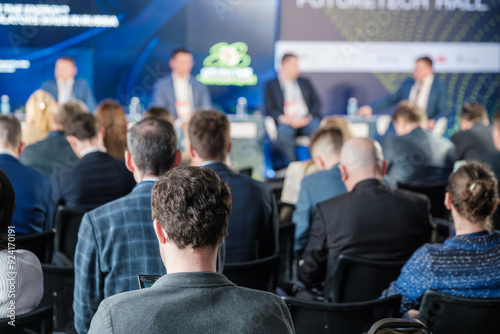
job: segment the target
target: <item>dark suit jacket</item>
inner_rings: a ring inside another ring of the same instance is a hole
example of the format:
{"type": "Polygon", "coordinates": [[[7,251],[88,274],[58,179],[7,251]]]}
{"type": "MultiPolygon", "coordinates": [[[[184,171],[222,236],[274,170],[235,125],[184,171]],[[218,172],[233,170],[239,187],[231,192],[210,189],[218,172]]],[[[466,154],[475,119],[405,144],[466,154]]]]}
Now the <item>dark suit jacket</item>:
{"type": "Polygon", "coordinates": [[[490,126],[486,126],[481,122],[477,122],[471,129],[459,132],[451,137],[451,141],[455,144],[457,151],[457,160],[465,160],[476,159],[479,155],[496,152],[496,149],[493,143],[492,134],[492,129],[490,126]]]}
{"type": "Polygon", "coordinates": [[[329,296],[333,285],[332,279],[337,258],[341,253],[371,260],[405,261],[422,245],[430,240],[432,229],[429,211],[429,202],[425,196],[402,190],[391,190],[376,179],[367,179],[358,183],[350,193],[340,195],[317,205],[308,243],[303,255],[304,262],[299,266],[299,278],[307,285],[313,287],[325,282],[324,294],[329,296]]]}
{"type": "MultiPolygon", "coordinates": [[[[153,102],[155,106],[159,106],[167,108],[172,114],[175,120],[178,116],[175,106],[175,94],[172,76],[169,75],[156,82],[153,93],[153,102]]],[[[210,93],[208,87],[198,81],[191,75],[190,82],[192,91],[193,105],[195,111],[201,109],[208,109],[212,108],[210,93]]]]}
{"type": "Polygon", "coordinates": [[[74,153],[66,139],[63,132],[54,131],[50,133],[46,139],[33,144],[26,147],[20,157],[21,163],[34,169],[49,179],[54,168],[58,166],[69,165],[77,163],[79,159],[74,153]]]}
{"type": "MultiPolygon", "coordinates": [[[[447,94],[447,87],[445,83],[439,80],[435,75],[429,96],[427,110],[428,119],[437,119],[441,117],[448,117],[448,111],[446,110],[447,94]]],[[[375,102],[370,104],[374,113],[378,113],[378,112],[393,106],[404,100],[408,100],[412,86],[416,81],[413,79],[408,79],[402,83],[399,89],[394,94],[390,94],[375,102]]]]}
{"type": "Polygon", "coordinates": [[[34,233],[39,233],[51,227],[51,215],[50,200],[51,186],[49,180],[34,170],[21,164],[18,159],[7,154],[0,154],[0,168],[6,173],[13,187],[15,194],[15,209],[11,225],[16,227],[15,232],[20,235],[34,233]]]}
{"type": "Polygon", "coordinates": [[[278,253],[278,235],[279,221],[276,202],[274,195],[271,189],[267,184],[254,180],[248,176],[234,172],[222,162],[217,162],[204,165],[217,173],[219,177],[227,183],[231,191],[232,201],[232,208],[229,220],[228,229],[228,236],[226,240],[226,263],[249,261],[273,255],[278,253]]]}
{"type": "Polygon", "coordinates": [[[62,204],[69,208],[90,210],[127,194],[131,191],[135,184],[132,173],[127,170],[123,161],[113,158],[109,154],[101,152],[94,152],[86,155],[73,166],[67,165],[63,167],[56,168],[51,177],[51,181],[53,189],[52,199],[52,203],[54,210],[58,204],[62,204]]]}
{"type": "MultiPolygon", "coordinates": [[[[96,107],[96,101],[93,93],[85,79],[75,78],[73,86],[73,94],[74,98],[83,101],[87,106],[90,112],[93,112],[96,107]]],[[[58,91],[57,84],[56,80],[51,80],[42,84],[41,90],[42,89],[53,95],[56,100],[58,100],[58,91]]]]}
{"type": "Polygon", "coordinates": [[[395,188],[398,183],[415,186],[431,186],[443,184],[447,182],[449,174],[452,172],[454,163],[456,159],[456,151],[453,143],[446,139],[435,136],[428,131],[421,128],[417,128],[408,134],[401,136],[393,136],[385,139],[382,146],[385,159],[388,161],[388,168],[386,177],[384,178],[391,187],[395,188]]]}
{"type": "Polygon", "coordinates": [[[232,283],[223,275],[211,272],[170,273],[162,277],[150,288],[143,289],[113,296],[103,301],[92,321],[89,333],[101,334],[106,333],[146,333],[150,334],[171,333],[190,333],[194,334],[217,333],[259,333],[290,334],[295,332],[289,311],[284,302],[277,296],[270,293],[239,287],[232,283]]]}
{"type": "MultiPolygon", "coordinates": [[[[267,115],[273,117],[276,122],[279,116],[283,114],[284,106],[284,94],[278,78],[275,78],[267,83],[265,89],[265,107],[267,115]]],[[[314,88],[309,80],[305,78],[298,78],[297,80],[303,96],[303,98],[309,110],[309,113],[314,117],[321,118],[322,116],[320,110],[321,104],[317,94],[314,88]]]]}

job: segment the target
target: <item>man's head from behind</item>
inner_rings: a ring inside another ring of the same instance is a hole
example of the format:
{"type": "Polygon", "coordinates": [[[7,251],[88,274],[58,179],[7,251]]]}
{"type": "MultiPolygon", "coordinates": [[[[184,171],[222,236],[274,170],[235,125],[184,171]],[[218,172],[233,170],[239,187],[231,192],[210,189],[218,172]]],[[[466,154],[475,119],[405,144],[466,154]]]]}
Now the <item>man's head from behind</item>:
{"type": "Polygon", "coordinates": [[[57,59],[55,66],[55,76],[56,80],[61,80],[65,81],[69,79],[73,79],[76,76],[77,72],[77,68],[75,62],[75,60],[71,57],[65,57],[67,56],[57,59]]]}
{"type": "Polygon", "coordinates": [[[422,57],[416,60],[415,68],[414,69],[413,74],[413,78],[417,81],[421,82],[423,79],[432,74],[433,74],[433,63],[431,58],[426,56],[427,57],[422,57]]]}
{"type": "Polygon", "coordinates": [[[463,106],[460,115],[460,130],[463,131],[467,130],[473,127],[476,123],[481,122],[486,125],[489,125],[489,121],[487,118],[487,112],[485,108],[482,104],[475,102],[466,102],[463,106]]]}
{"type": "Polygon", "coordinates": [[[15,207],[15,196],[13,188],[9,179],[5,173],[0,169],[0,249],[6,249],[6,246],[8,227],[11,223],[12,218],[15,207]]]}
{"type": "Polygon", "coordinates": [[[341,172],[343,181],[348,191],[351,191],[354,186],[362,180],[373,178],[380,178],[384,176],[386,172],[387,164],[383,157],[382,149],[379,143],[370,138],[352,138],[346,142],[342,148],[340,155],[340,163],[339,168],[341,172]]]}
{"type": "Polygon", "coordinates": [[[128,169],[133,172],[137,182],[139,182],[146,176],[160,176],[173,167],[177,167],[180,163],[180,152],[177,148],[177,141],[175,129],[172,124],[162,118],[151,117],[142,120],[130,128],[127,133],[127,145],[128,149],[125,154],[125,161],[128,169]]]}
{"type": "Polygon", "coordinates": [[[54,122],[60,130],[64,130],[64,125],[68,119],[77,113],[88,113],[88,109],[86,105],[82,101],[76,100],[71,101],[60,105],[55,115],[54,122]]]}
{"type": "Polygon", "coordinates": [[[20,123],[15,117],[8,115],[0,115],[0,148],[12,150],[18,157],[21,153],[24,145],[23,145],[21,140],[22,136],[22,132],[20,123]]]}
{"type": "Polygon", "coordinates": [[[402,136],[407,134],[419,127],[426,127],[427,117],[422,109],[415,104],[410,102],[404,101],[399,104],[393,116],[393,120],[395,131],[398,136],[402,136]]]}
{"type": "Polygon", "coordinates": [[[178,48],[173,51],[168,65],[172,68],[172,72],[182,77],[191,73],[193,66],[193,55],[186,49],[182,48],[178,48]]]}
{"type": "Polygon", "coordinates": [[[189,123],[188,128],[190,143],[190,153],[194,163],[197,165],[204,161],[211,160],[224,161],[231,148],[230,131],[230,126],[227,117],[222,113],[211,110],[202,110],[195,113],[189,123]]]}
{"type": "Polygon", "coordinates": [[[102,134],[99,130],[96,118],[91,114],[77,112],[66,119],[64,126],[65,135],[70,145],[77,156],[81,158],[82,151],[90,147],[96,146],[101,147],[103,146],[102,139],[102,134]]]}
{"type": "MultiPolygon", "coordinates": [[[[181,266],[194,264],[189,262],[194,258],[209,260],[211,268],[215,269],[217,246],[227,234],[227,226],[232,204],[229,187],[211,169],[200,167],[184,167],[170,170],[155,183],[152,192],[152,216],[155,222],[155,228],[160,244],[163,260],[169,272],[175,271],[179,268],[175,265],[180,259],[172,258],[172,253],[186,256],[181,266]],[[172,263],[171,267],[166,263],[172,263]]],[[[208,263],[200,263],[201,268],[208,263]]]]}
{"type": "Polygon", "coordinates": [[[326,170],[332,168],[335,164],[339,162],[340,152],[344,143],[343,135],[341,130],[333,128],[324,128],[316,131],[311,138],[310,150],[312,158],[316,166],[321,170],[326,170]]]}

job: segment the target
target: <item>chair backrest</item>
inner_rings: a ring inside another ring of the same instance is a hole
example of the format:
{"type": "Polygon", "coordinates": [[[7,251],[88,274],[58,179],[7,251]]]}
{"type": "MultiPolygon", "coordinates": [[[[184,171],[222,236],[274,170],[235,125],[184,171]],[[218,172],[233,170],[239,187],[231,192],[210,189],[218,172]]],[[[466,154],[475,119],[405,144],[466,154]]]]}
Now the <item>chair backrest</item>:
{"type": "Polygon", "coordinates": [[[43,264],[42,267],[44,278],[44,295],[40,304],[44,306],[50,306],[53,310],[53,320],[54,330],[57,332],[76,333],[74,326],[73,299],[74,281],[74,267],[63,267],[43,264]]]}
{"type": "Polygon", "coordinates": [[[231,263],[225,263],[223,273],[228,279],[239,286],[265,291],[273,291],[277,286],[280,264],[280,255],[274,255],[261,259],[247,262],[231,263]]]}
{"type": "Polygon", "coordinates": [[[348,255],[341,254],[338,259],[334,273],[332,295],[328,297],[335,302],[356,302],[379,298],[383,290],[387,288],[392,281],[397,279],[401,270],[405,263],[404,261],[390,262],[376,261],[356,258],[348,255]]]}
{"type": "Polygon", "coordinates": [[[58,206],[55,218],[56,237],[55,238],[55,250],[64,254],[69,259],[73,262],[78,236],[78,231],[82,218],[86,211],[74,209],[69,209],[63,206],[58,206]]]}
{"type": "Polygon", "coordinates": [[[381,334],[385,332],[389,333],[408,334],[415,334],[419,333],[426,334],[431,334],[431,333],[427,326],[420,321],[415,319],[407,318],[386,318],[378,321],[373,324],[370,328],[367,334],[372,334],[379,333],[381,334]]]}
{"type": "Polygon", "coordinates": [[[496,333],[500,332],[500,299],[474,299],[454,296],[440,292],[429,290],[424,293],[420,307],[419,320],[426,324],[434,334],[446,334],[451,333],[455,334],[486,333],[496,333]]]}
{"type": "Polygon", "coordinates": [[[294,243],[295,223],[288,223],[280,224],[279,229],[279,249],[281,260],[280,266],[279,281],[281,283],[286,283],[292,279],[292,274],[294,258],[294,243]]]}
{"type": "Polygon", "coordinates": [[[34,253],[39,259],[41,263],[50,263],[51,261],[54,250],[54,241],[55,231],[51,230],[41,233],[37,233],[19,236],[16,236],[15,241],[16,249],[23,249],[28,250],[34,253]]]}
{"type": "Polygon", "coordinates": [[[444,184],[430,187],[426,187],[414,186],[398,183],[398,188],[407,190],[426,195],[429,198],[431,207],[430,209],[432,217],[435,217],[443,219],[449,219],[450,211],[444,206],[444,202],[447,184],[444,184]]]}
{"type": "Polygon", "coordinates": [[[293,204],[285,203],[281,201],[278,201],[278,208],[280,224],[284,224],[289,223],[292,221],[293,212],[295,211],[295,205],[293,204]]]}
{"type": "Polygon", "coordinates": [[[296,333],[298,334],[331,333],[363,333],[367,331],[374,322],[384,318],[390,318],[399,316],[399,311],[401,299],[401,295],[395,295],[386,298],[355,303],[325,303],[300,299],[292,297],[282,297],[289,307],[296,333]]]}
{"type": "Polygon", "coordinates": [[[49,334],[53,333],[52,320],[52,307],[46,306],[34,310],[28,313],[21,315],[16,315],[14,323],[15,327],[8,323],[13,321],[9,318],[0,319],[0,333],[5,334],[30,333],[49,334]]]}

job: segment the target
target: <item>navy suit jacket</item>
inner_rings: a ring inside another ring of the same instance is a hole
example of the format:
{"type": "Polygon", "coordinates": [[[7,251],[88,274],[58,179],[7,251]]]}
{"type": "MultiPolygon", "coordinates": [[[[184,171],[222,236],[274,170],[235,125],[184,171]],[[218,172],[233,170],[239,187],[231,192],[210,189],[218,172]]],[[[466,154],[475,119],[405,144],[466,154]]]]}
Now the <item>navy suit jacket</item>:
{"type": "Polygon", "coordinates": [[[341,178],[341,174],[337,164],[330,169],[317,172],[307,176],[302,181],[299,196],[292,218],[292,222],[295,223],[295,236],[294,251],[301,252],[305,247],[309,238],[309,232],[313,217],[316,204],[346,192],[346,188],[341,178]]]}
{"type": "Polygon", "coordinates": [[[274,195],[271,189],[267,184],[254,180],[248,176],[235,172],[222,162],[215,162],[204,165],[217,173],[219,177],[227,183],[231,191],[232,201],[232,208],[229,220],[228,229],[228,236],[226,240],[226,263],[250,261],[261,258],[277,254],[279,250],[278,245],[278,235],[279,221],[276,202],[274,195]]]}
{"type": "MultiPolygon", "coordinates": [[[[275,78],[267,83],[265,89],[265,107],[267,115],[271,116],[277,122],[279,116],[283,114],[284,106],[284,94],[278,78],[275,78]]],[[[317,94],[314,88],[309,80],[305,78],[298,78],[297,80],[303,96],[303,98],[308,108],[310,115],[317,118],[322,118],[320,110],[321,104],[317,94]]]]}
{"type": "MultiPolygon", "coordinates": [[[[434,78],[428,100],[427,113],[429,119],[437,119],[441,117],[447,117],[448,113],[446,109],[447,95],[447,85],[435,77],[434,78]]],[[[390,94],[379,100],[369,105],[372,107],[374,113],[378,112],[393,106],[404,100],[408,100],[412,86],[414,85],[415,81],[414,79],[408,79],[402,83],[399,89],[394,94],[390,94]]]]}
{"type": "Polygon", "coordinates": [[[94,152],[86,155],[73,166],[69,165],[55,169],[51,177],[51,181],[53,189],[52,200],[54,211],[58,204],[62,204],[69,208],[90,210],[127,194],[132,190],[135,184],[133,174],[126,169],[124,162],[110,156],[109,154],[101,152],[94,152]]]}
{"type": "Polygon", "coordinates": [[[478,122],[470,129],[463,131],[457,133],[451,137],[451,141],[455,144],[457,151],[457,160],[466,160],[475,159],[479,156],[484,154],[497,152],[493,143],[492,132],[492,128],[489,126],[485,126],[482,122],[478,122]]]}
{"type": "MultiPolygon", "coordinates": [[[[83,101],[87,106],[90,112],[93,112],[96,107],[96,101],[93,93],[88,84],[86,80],[79,78],[75,78],[73,86],[73,94],[74,98],[83,101]]],[[[46,91],[52,95],[53,95],[56,100],[58,100],[58,91],[57,84],[56,80],[51,80],[42,84],[41,89],[46,91]]]]}
{"type": "Polygon", "coordinates": [[[40,233],[47,229],[51,228],[51,217],[50,200],[51,186],[49,180],[34,170],[21,164],[18,159],[7,154],[0,154],[0,168],[6,173],[13,187],[15,194],[15,209],[11,225],[15,227],[16,234],[23,235],[21,234],[40,233]]]}
{"type": "MultiPolygon", "coordinates": [[[[172,114],[175,120],[178,116],[175,106],[175,94],[172,76],[169,75],[156,82],[153,93],[153,101],[155,106],[159,106],[167,108],[172,114]]],[[[212,109],[212,104],[210,94],[208,87],[197,81],[192,75],[189,81],[191,85],[193,102],[193,106],[195,110],[204,109],[212,109]]]]}

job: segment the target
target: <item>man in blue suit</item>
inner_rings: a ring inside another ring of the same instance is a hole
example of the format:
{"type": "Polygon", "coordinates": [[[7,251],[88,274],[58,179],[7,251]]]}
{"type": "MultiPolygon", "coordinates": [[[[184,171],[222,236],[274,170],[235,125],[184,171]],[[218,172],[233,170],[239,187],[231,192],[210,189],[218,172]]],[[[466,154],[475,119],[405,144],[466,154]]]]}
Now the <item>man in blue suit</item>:
{"type": "Polygon", "coordinates": [[[142,120],[133,126],[127,134],[126,166],[133,174],[138,183],[130,194],[102,206],[85,214],[80,227],[74,261],[75,265],[75,283],[74,296],[75,326],[78,333],[87,333],[92,317],[103,299],[119,293],[138,289],[137,274],[162,275],[166,273],[158,248],[158,244],[152,224],[151,207],[151,192],[155,181],[169,169],[179,166],[181,159],[180,151],[178,151],[175,131],[172,125],[165,120],[153,117],[142,120]]]}
{"type": "Polygon", "coordinates": [[[193,56],[189,51],[183,48],[180,48],[173,51],[169,64],[172,70],[171,74],[163,78],[156,83],[153,93],[153,102],[155,106],[165,107],[173,115],[176,122],[176,126],[184,130],[184,127],[192,116],[195,111],[201,109],[210,109],[212,106],[211,99],[208,87],[197,81],[194,77],[190,75],[193,67],[193,56]]]}
{"type": "Polygon", "coordinates": [[[76,78],[77,68],[73,58],[65,56],[58,59],[55,65],[55,80],[51,80],[44,83],[41,88],[42,89],[53,95],[60,105],[75,99],[83,101],[91,112],[93,112],[96,106],[94,95],[86,80],[80,78],[76,78]]]}
{"type": "Polygon", "coordinates": [[[226,242],[226,263],[250,261],[278,254],[278,231],[279,223],[276,200],[270,187],[266,184],[234,171],[225,164],[226,158],[231,148],[229,122],[225,115],[216,111],[200,111],[195,113],[189,124],[188,130],[190,141],[189,152],[194,164],[212,169],[227,183],[231,190],[232,202],[232,208],[229,220],[228,235],[226,242]]]}
{"type": "Polygon", "coordinates": [[[337,129],[320,129],[313,134],[311,140],[310,149],[312,158],[319,170],[318,172],[307,176],[302,180],[299,196],[292,218],[292,222],[295,223],[295,236],[294,251],[300,254],[304,249],[309,239],[309,233],[313,218],[316,204],[346,192],[339,168],[340,152],[342,148],[344,140],[341,132],[337,129]]]}
{"type": "Polygon", "coordinates": [[[393,106],[402,101],[408,100],[418,105],[421,109],[426,111],[429,128],[432,129],[437,119],[448,116],[446,108],[447,96],[447,87],[445,83],[437,79],[434,74],[432,61],[428,56],[417,59],[412,79],[405,80],[396,92],[368,105],[359,108],[358,113],[363,116],[368,116],[393,106]]]}
{"type": "Polygon", "coordinates": [[[22,151],[24,146],[21,141],[21,126],[18,120],[12,116],[0,115],[0,168],[5,172],[13,186],[15,194],[15,209],[11,224],[16,227],[16,234],[23,235],[21,234],[39,233],[51,227],[50,200],[51,186],[49,180],[34,170],[21,164],[18,159],[19,155],[22,151]]]}

